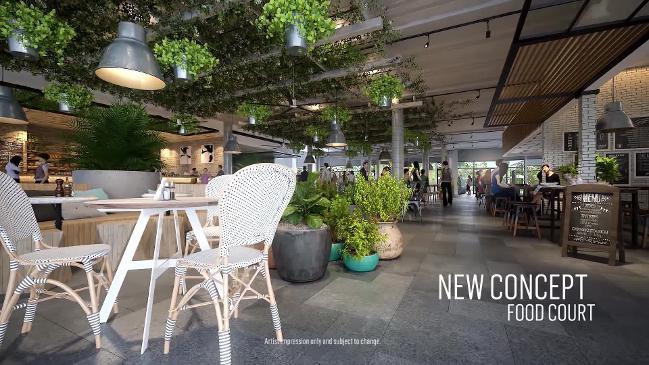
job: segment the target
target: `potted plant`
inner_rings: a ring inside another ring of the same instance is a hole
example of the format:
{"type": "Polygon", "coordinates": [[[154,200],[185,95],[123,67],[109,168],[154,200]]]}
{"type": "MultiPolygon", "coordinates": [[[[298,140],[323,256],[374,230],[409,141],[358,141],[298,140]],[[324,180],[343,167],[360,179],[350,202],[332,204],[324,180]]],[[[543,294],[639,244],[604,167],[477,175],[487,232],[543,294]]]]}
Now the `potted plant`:
{"type": "Polygon", "coordinates": [[[164,166],[159,153],[166,146],[166,142],[157,131],[151,130],[151,119],[142,106],[134,104],[116,104],[108,108],[96,107],[84,111],[81,117],[72,122],[72,130],[69,135],[70,143],[70,157],[66,160],[77,168],[73,172],[73,182],[84,183],[94,188],[102,188],[110,198],[128,198],[139,197],[151,189],[155,189],[160,181],[160,171],[164,166]]]}
{"type": "Polygon", "coordinates": [[[179,134],[183,135],[196,133],[199,129],[200,123],[193,115],[185,113],[175,113],[172,118],[172,120],[175,120],[175,124],[173,124],[173,129],[177,128],[179,134]]]}
{"type": "Polygon", "coordinates": [[[272,247],[273,254],[277,271],[282,279],[291,282],[308,282],[318,280],[324,276],[329,261],[331,246],[331,240],[329,228],[324,222],[323,215],[328,208],[330,203],[317,188],[314,175],[310,175],[307,181],[298,182],[293,196],[283,215],[283,221],[278,227],[272,247]]]}
{"type": "Polygon", "coordinates": [[[598,181],[603,181],[611,185],[617,182],[622,176],[619,165],[618,161],[615,157],[611,157],[596,155],[596,177],[598,181]]]}
{"type": "Polygon", "coordinates": [[[45,56],[49,53],[55,54],[59,64],[63,64],[63,58],[66,47],[76,34],[75,30],[66,23],[57,18],[54,9],[47,13],[31,5],[27,5],[22,2],[6,2],[0,6],[0,36],[7,39],[10,53],[15,57],[26,59],[36,59],[40,56],[45,56]]]}
{"type": "Polygon", "coordinates": [[[92,104],[93,96],[89,89],[84,86],[66,83],[52,82],[43,89],[45,99],[59,104],[59,111],[67,113],[74,111],[79,111],[88,107],[92,104]]]}
{"type": "Polygon", "coordinates": [[[360,210],[367,219],[377,221],[381,232],[386,235],[386,243],[377,248],[380,259],[393,259],[399,257],[403,251],[404,247],[404,242],[402,234],[397,224],[398,220],[403,214],[412,192],[403,182],[390,175],[380,177],[377,182],[370,182],[358,178],[355,184],[354,193],[356,208],[360,210]]]}
{"type": "Polygon", "coordinates": [[[564,165],[560,166],[558,170],[561,176],[566,182],[569,185],[574,185],[577,177],[579,173],[577,168],[575,164],[566,164],[568,165],[564,165]]]}
{"type": "Polygon", "coordinates": [[[374,271],[379,261],[379,256],[377,252],[377,248],[385,239],[385,235],[380,232],[378,226],[375,222],[368,220],[356,209],[353,213],[342,222],[340,233],[345,243],[343,249],[343,262],[346,268],[352,271],[363,272],[374,271]]]}
{"type": "Polygon", "coordinates": [[[272,115],[272,112],[269,106],[265,105],[244,102],[237,107],[237,112],[240,116],[247,117],[250,125],[254,125],[258,122],[263,123],[268,117],[272,115]]]}
{"type": "Polygon", "coordinates": [[[325,220],[331,231],[332,241],[331,253],[330,256],[329,261],[340,261],[342,250],[344,244],[342,237],[344,235],[343,230],[343,224],[349,217],[351,215],[350,204],[349,200],[343,195],[337,195],[331,202],[330,206],[325,215],[325,220]]]}
{"type": "Polygon", "coordinates": [[[199,74],[207,72],[214,68],[220,62],[210,52],[206,46],[197,43],[186,38],[175,40],[165,38],[160,42],[155,44],[153,50],[156,57],[163,69],[169,69],[173,68],[176,80],[187,81],[198,76],[199,74]]]}
{"type": "Polygon", "coordinates": [[[400,98],[402,95],[404,90],[404,86],[402,82],[398,77],[387,74],[385,74],[373,80],[370,83],[364,90],[366,95],[377,105],[386,108],[391,108],[392,98],[400,98]]]}
{"type": "Polygon", "coordinates": [[[263,6],[262,13],[257,21],[258,26],[266,31],[268,38],[285,37],[287,54],[296,56],[306,54],[308,46],[312,46],[320,39],[331,35],[335,30],[335,23],[329,16],[330,0],[270,0],[263,6]]]}

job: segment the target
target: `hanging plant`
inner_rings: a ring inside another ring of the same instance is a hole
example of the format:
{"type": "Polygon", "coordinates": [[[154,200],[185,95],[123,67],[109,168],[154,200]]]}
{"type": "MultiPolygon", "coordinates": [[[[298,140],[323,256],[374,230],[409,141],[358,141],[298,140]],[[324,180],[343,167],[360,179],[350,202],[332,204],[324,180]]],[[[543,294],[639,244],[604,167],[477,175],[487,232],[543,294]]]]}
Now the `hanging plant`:
{"type": "Polygon", "coordinates": [[[334,120],[336,120],[338,124],[344,124],[351,120],[351,112],[346,107],[334,105],[335,106],[329,106],[323,109],[321,116],[321,120],[327,122],[331,122],[334,120]]]}
{"type": "Polygon", "coordinates": [[[153,50],[156,57],[162,67],[167,70],[176,67],[181,67],[187,70],[187,71],[193,78],[202,73],[208,72],[218,65],[219,60],[213,56],[205,45],[201,45],[186,38],[175,40],[165,38],[160,42],[155,44],[153,50]]]}
{"type": "Polygon", "coordinates": [[[286,146],[294,152],[298,152],[304,150],[304,149],[306,146],[306,145],[298,141],[292,141],[286,146]]]}
{"type": "Polygon", "coordinates": [[[422,150],[429,150],[431,146],[430,139],[427,133],[406,129],[404,132],[404,139],[406,142],[411,143],[415,146],[422,150]]]}
{"type": "Polygon", "coordinates": [[[283,37],[287,26],[292,25],[297,26],[301,34],[306,40],[309,45],[313,45],[319,40],[332,34],[335,30],[335,22],[330,18],[329,14],[330,0],[269,0],[263,7],[262,13],[257,20],[258,28],[266,30],[268,38],[283,37]]]}
{"type": "Polygon", "coordinates": [[[56,82],[52,82],[43,89],[45,99],[53,102],[66,104],[73,110],[78,111],[87,108],[92,104],[93,96],[89,89],[83,86],[74,84],[56,82]]]}
{"type": "Polygon", "coordinates": [[[193,115],[185,113],[175,113],[171,122],[173,129],[179,127],[181,131],[180,134],[189,134],[196,133],[199,129],[200,123],[193,115]]]}
{"type": "Polygon", "coordinates": [[[321,157],[325,156],[325,151],[319,148],[313,148],[311,152],[314,157],[321,157]]]}
{"type": "Polygon", "coordinates": [[[0,5],[0,37],[5,38],[14,37],[25,46],[34,49],[39,55],[43,57],[50,53],[55,54],[59,65],[63,64],[63,58],[66,47],[76,34],[75,30],[66,23],[57,18],[54,9],[47,13],[31,5],[27,5],[22,2],[11,2],[0,5]]]}
{"type": "Polygon", "coordinates": [[[404,86],[402,82],[398,77],[387,74],[385,74],[375,79],[365,88],[364,92],[375,104],[380,105],[386,96],[389,100],[395,98],[400,98],[402,95],[404,90],[404,86]]]}
{"type": "Polygon", "coordinates": [[[350,141],[347,146],[347,150],[352,150],[357,156],[357,154],[361,154],[366,156],[372,153],[372,145],[368,142],[358,142],[350,141]]]}
{"type": "Polygon", "coordinates": [[[246,117],[254,117],[257,122],[263,122],[273,114],[269,106],[245,102],[240,104],[236,111],[239,116],[246,117]]]}

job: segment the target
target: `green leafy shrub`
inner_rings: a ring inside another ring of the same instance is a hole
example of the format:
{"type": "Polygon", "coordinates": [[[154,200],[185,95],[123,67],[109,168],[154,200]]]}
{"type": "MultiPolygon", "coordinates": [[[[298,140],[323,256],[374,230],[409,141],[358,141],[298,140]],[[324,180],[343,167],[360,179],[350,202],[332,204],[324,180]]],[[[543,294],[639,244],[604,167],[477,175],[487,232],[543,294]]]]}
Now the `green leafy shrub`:
{"type": "Polygon", "coordinates": [[[392,222],[398,220],[403,213],[404,208],[411,196],[412,192],[403,181],[397,179],[390,175],[386,175],[379,178],[376,182],[368,181],[361,179],[356,180],[354,192],[354,200],[357,207],[368,219],[376,220],[377,219],[382,222],[392,222]]]}
{"type": "Polygon", "coordinates": [[[63,102],[69,105],[73,110],[78,111],[83,109],[91,105],[93,100],[93,96],[89,89],[83,86],[66,83],[52,82],[43,89],[44,96],[47,100],[58,103],[59,102],[63,102]]]}
{"type": "Polygon", "coordinates": [[[352,256],[357,259],[374,254],[381,243],[385,241],[386,236],[379,231],[378,223],[365,219],[360,212],[356,210],[341,222],[342,229],[338,229],[338,235],[344,241],[343,254],[352,256]]]}
{"type": "Polygon", "coordinates": [[[255,117],[257,122],[262,122],[272,115],[272,112],[269,106],[245,102],[240,104],[237,110],[237,114],[243,117],[247,117],[251,116],[255,117]]]}
{"type": "Polygon", "coordinates": [[[193,115],[186,113],[175,113],[172,117],[171,124],[174,129],[181,125],[184,130],[184,133],[189,134],[195,133],[199,130],[200,122],[193,115]]]}
{"type": "Polygon", "coordinates": [[[611,157],[596,155],[596,176],[598,180],[608,182],[606,183],[612,184],[616,183],[622,176],[619,165],[618,161],[615,157],[611,157]]]}
{"type": "Polygon", "coordinates": [[[303,223],[312,229],[320,229],[324,222],[323,216],[329,207],[330,202],[317,188],[314,177],[310,175],[307,181],[297,183],[294,194],[289,204],[283,214],[283,220],[291,224],[296,225],[303,223]]]}
{"type": "Polygon", "coordinates": [[[220,62],[210,52],[207,47],[185,38],[177,40],[172,40],[165,38],[160,42],[155,44],[153,51],[161,66],[165,69],[170,69],[176,66],[181,66],[186,68],[189,74],[195,77],[199,74],[212,70],[220,62]]]}
{"type": "Polygon", "coordinates": [[[40,56],[44,57],[49,53],[55,54],[59,64],[63,64],[63,58],[66,47],[76,34],[75,30],[65,22],[58,19],[54,10],[47,13],[33,5],[27,5],[22,2],[7,2],[0,5],[0,36],[4,38],[10,37],[15,31],[19,31],[18,38],[27,46],[36,49],[40,56]]]}
{"type": "Polygon", "coordinates": [[[329,16],[330,0],[269,0],[263,7],[262,13],[257,21],[258,27],[266,30],[268,38],[278,37],[280,38],[284,37],[286,26],[290,24],[296,25],[309,45],[313,45],[320,39],[331,35],[335,30],[335,23],[329,16]]]}
{"type": "Polygon", "coordinates": [[[324,108],[320,116],[322,121],[329,122],[336,120],[338,124],[344,124],[351,120],[351,113],[348,108],[341,106],[333,105],[335,106],[329,106],[324,108]]]}
{"type": "Polygon", "coordinates": [[[385,74],[375,79],[364,89],[365,93],[375,104],[379,104],[382,98],[386,96],[391,99],[396,98],[400,98],[402,95],[404,90],[404,86],[402,82],[398,77],[387,74],[385,74]]]}
{"type": "Polygon", "coordinates": [[[325,222],[330,228],[332,235],[332,242],[342,242],[342,230],[344,229],[343,225],[351,214],[350,207],[350,202],[344,195],[338,195],[333,199],[325,215],[325,222]]]}
{"type": "Polygon", "coordinates": [[[558,170],[561,175],[568,174],[572,175],[576,175],[579,173],[577,168],[575,164],[566,164],[568,165],[563,165],[558,168],[558,170]]]}
{"type": "Polygon", "coordinates": [[[143,107],[135,104],[117,104],[107,108],[97,107],[88,109],[81,117],[72,122],[72,131],[69,136],[72,142],[70,147],[71,157],[67,160],[80,169],[147,171],[159,170],[163,168],[163,163],[160,157],[160,150],[166,146],[166,142],[159,133],[150,129],[151,119],[143,107]]]}

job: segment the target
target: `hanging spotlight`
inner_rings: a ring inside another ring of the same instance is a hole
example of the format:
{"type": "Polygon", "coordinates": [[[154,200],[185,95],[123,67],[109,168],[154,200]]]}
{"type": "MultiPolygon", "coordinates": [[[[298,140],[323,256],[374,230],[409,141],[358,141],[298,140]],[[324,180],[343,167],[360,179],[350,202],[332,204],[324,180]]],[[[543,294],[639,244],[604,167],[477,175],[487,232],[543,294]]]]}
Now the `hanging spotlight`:
{"type": "Polygon", "coordinates": [[[110,83],[129,88],[143,90],[159,90],[166,86],[156,59],[145,41],[146,31],[142,26],[131,22],[119,22],[117,38],[104,49],[103,55],[95,72],[99,78],[110,83]]]}
{"type": "Polygon", "coordinates": [[[427,40],[425,44],[424,48],[429,48],[430,34],[427,35],[427,40]]]}
{"type": "Polygon", "coordinates": [[[380,153],[378,158],[380,162],[381,161],[387,161],[391,160],[391,156],[389,152],[387,150],[383,149],[380,153]]]}
{"type": "Polygon", "coordinates": [[[331,147],[343,147],[347,146],[346,139],[335,118],[331,123],[331,127],[329,136],[327,140],[326,146],[331,147]]]}
{"type": "Polygon", "coordinates": [[[479,99],[481,95],[481,89],[478,89],[478,94],[475,98],[475,99],[479,99]]]}
{"type": "Polygon", "coordinates": [[[223,153],[228,154],[241,154],[241,150],[236,138],[236,137],[231,131],[228,137],[228,138],[228,139],[223,149],[223,153]]]}
{"type": "Polygon", "coordinates": [[[415,140],[415,146],[417,146],[418,148],[419,144],[419,137],[417,136],[415,140]]]}
{"type": "Polygon", "coordinates": [[[471,125],[473,126],[475,123],[475,117],[472,117],[472,121],[471,125]]]}
{"type": "Polygon", "coordinates": [[[485,38],[488,39],[491,37],[491,33],[489,21],[488,19],[486,22],[486,29],[485,38]]]}
{"type": "Polygon", "coordinates": [[[6,86],[0,86],[0,123],[19,124],[27,124],[27,118],[24,111],[13,95],[12,89],[6,86]]]}

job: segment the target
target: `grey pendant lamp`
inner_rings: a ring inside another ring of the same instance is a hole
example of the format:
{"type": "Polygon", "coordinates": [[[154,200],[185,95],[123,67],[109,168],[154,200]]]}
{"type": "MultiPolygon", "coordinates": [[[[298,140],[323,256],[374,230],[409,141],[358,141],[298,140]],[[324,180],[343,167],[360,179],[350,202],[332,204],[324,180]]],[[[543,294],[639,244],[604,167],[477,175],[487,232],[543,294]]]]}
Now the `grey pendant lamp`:
{"type": "Polygon", "coordinates": [[[307,154],[304,160],[303,164],[315,164],[316,162],[314,157],[312,153],[312,147],[308,145],[307,154]]]}
{"type": "Polygon", "coordinates": [[[166,86],[156,59],[146,42],[146,30],[141,26],[131,22],[119,22],[117,38],[105,48],[101,59],[95,73],[101,79],[110,83],[129,88],[143,90],[159,90],[166,86]]]}
{"type": "MultiPolygon", "coordinates": [[[[347,147],[346,139],[337,121],[337,114],[332,121],[331,120],[330,131],[327,141],[326,146],[331,147],[347,147]]],[[[336,102],[335,106],[337,107],[337,89],[336,92],[336,102]]]]}
{"type": "Polygon", "coordinates": [[[224,146],[223,153],[230,154],[241,154],[242,152],[238,143],[236,136],[231,132],[230,132],[226,143],[224,146]]]}
{"type": "Polygon", "coordinates": [[[14,96],[11,88],[6,86],[0,86],[0,123],[17,124],[26,124],[28,123],[26,115],[24,111],[20,105],[17,101],[14,96]]]}
{"type": "Polygon", "coordinates": [[[613,100],[605,105],[605,109],[604,114],[601,118],[597,120],[596,129],[599,132],[604,132],[604,133],[627,130],[634,128],[633,122],[623,110],[621,101],[615,101],[615,77],[612,78],[612,96],[613,100]]]}
{"type": "Polygon", "coordinates": [[[345,167],[347,168],[345,169],[352,169],[353,167],[351,160],[348,159],[345,167]]]}

